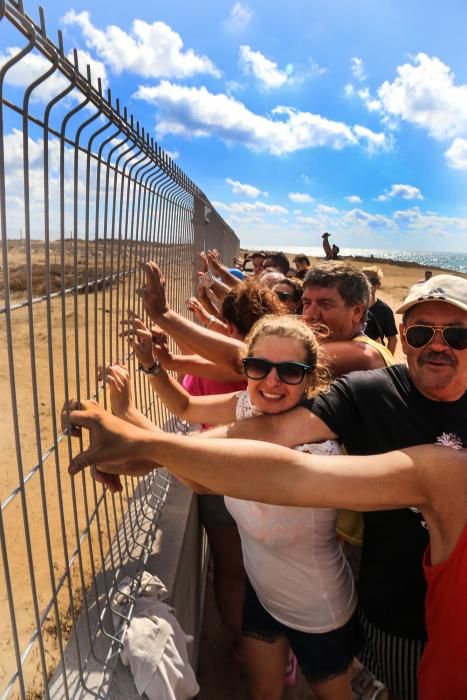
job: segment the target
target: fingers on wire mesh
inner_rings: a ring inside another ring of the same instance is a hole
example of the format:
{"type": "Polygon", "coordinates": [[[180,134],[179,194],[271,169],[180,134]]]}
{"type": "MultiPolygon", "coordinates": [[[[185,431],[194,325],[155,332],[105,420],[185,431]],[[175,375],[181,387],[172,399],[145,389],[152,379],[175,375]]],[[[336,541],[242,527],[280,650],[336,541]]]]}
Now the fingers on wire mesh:
{"type": "Polygon", "coordinates": [[[81,434],[81,430],[78,426],[74,426],[70,421],[70,412],[81,409],[81,402],[73,398],[64,403],[61,412],[61,427],[63,432],[67,432],[73,436],[78,436],[81,434]]]}

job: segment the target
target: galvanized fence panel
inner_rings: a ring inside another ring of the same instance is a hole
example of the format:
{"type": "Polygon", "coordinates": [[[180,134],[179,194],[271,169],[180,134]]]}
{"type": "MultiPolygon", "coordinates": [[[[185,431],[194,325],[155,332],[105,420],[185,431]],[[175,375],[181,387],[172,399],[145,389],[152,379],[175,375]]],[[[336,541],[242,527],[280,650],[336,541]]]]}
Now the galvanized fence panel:
{"type": "MultiPolygon", "coordinates": [[[[49,697],[48,679],[60,663],[63,697],[70,697],[64,648],[71,637],[76,645],[80,683],[85,691],[89,658],[107,675],[121,647],[132,605],[116,631],[111,620],[112,600],[129,565],[136,585],[147,560],[170,484],[168,474],[158,469],[147,479],[126,478],[123,492],[113,496],[87,474],[71,481],[65,471],[75,446],[59,426],[60,405],[71,397],[91,397],[108,406],[108,393],[99,378],[98,367],[121,360],[129,365],[135,404],[161,426],[169,417],[136,368],[135,360],[119,331],[129,308],[143,315],[139,290],[143,282],[141,262],[155,258],[168,278],[168,294],[173,306],[183,312],[185,299],[194,291],[196,253],[207,247],[216,247],[230,264],[238,250],[238,239],[199,189],[120,105],[94,80],[88,67],[80,65],[76,50],[69,61],[59,33],[56,45],[48,37],[42,11],[37,22],[26,15],[20,2],[0,2],[0,218],[2,249],[0,278],[1,414],[0,548],[2,571],[0,575],[0,697],[49,697]],[[86,630],[86,644],[75,634],[75,623],[81,610],[86,630]]],[[[93,687],[89,694],[104,697],[102,689],[93,687]]]]}

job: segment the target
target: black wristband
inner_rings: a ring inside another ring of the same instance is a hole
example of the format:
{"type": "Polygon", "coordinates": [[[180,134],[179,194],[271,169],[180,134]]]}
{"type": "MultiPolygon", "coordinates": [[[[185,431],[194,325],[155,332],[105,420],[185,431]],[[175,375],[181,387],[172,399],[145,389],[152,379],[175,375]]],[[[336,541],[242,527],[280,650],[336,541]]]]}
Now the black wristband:
{"type": "Polygon", "coordinates": [[[159,361],[156,357],[154,364],[146,369],[140,362],[138,366],[139,371],[143,372],[144,374],[156,376],[160,374],[162,368],[159,361]]]}

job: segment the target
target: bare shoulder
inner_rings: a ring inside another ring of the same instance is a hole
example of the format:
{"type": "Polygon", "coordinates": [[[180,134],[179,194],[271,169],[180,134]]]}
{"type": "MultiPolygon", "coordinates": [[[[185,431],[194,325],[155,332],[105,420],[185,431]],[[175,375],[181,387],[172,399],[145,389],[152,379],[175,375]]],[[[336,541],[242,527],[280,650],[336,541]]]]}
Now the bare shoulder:
{"type": "Polygon", "coordinates": [[[385,366],[384,360],[380,352],[374,347],[368,343],[349,341],[339,341],[326,344],[323,347],[330,362],[333,373],[337,376],[353,371],[362,370],[377,369],[385,366]]]}
{"type": "Polygon", "coordinates": [[[423,508],[430,531],[433,564],[442,562],[452,553],[467,522],[467,449],[453,449],[448,447],[430,446],[424,446],[417,456],[418,467],[420,471],[420,477],[425,483],[427,498],[427,509],[423,508]]]}

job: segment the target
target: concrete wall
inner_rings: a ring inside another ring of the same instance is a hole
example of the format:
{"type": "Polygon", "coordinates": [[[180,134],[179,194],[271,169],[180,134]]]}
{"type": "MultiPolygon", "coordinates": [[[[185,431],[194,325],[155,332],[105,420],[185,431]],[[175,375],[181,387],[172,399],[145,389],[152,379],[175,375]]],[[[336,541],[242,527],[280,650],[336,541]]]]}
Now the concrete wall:
{"type": "MultiPolygon", "coordinates": [[[[184,631],[195,638],[189,649],[190,659],[196,671],[201,633],[204,596],[208,557],[207,543],[204,532],[199,524],[197,498],[192,492],[174,479],[167,496],[167,500],[161,512],[153,548],[145,567],[150,573],[155,574],[163,581],[169,592],[169,603],[176,609],[176,616],[184,631]]],[[[84,658],[89,648],[88,622],[83,612],[76,623],[77,639],[72,635],[65,652],[66,676],[69,696],[75,700],[93,697],[120,700],[137,700],[139,696],[129,669],[122,664],[119,658],[115,663],[109,662],[109,671],[103,674],[101,661],[108,654],[109,644],[105,636],[99,635],[85,672],[81,673],[79,660],[84,658]]],[[[58,667],[50,683],[50,697],[61,700],[66,696],[62,668],[58,667]]],[[[91,616],[91,628],[98,623],[95,607],[91,604],[87,606],[91,616]]],[[[126,573],[132,573],[130,564],[126,573]]]]}

